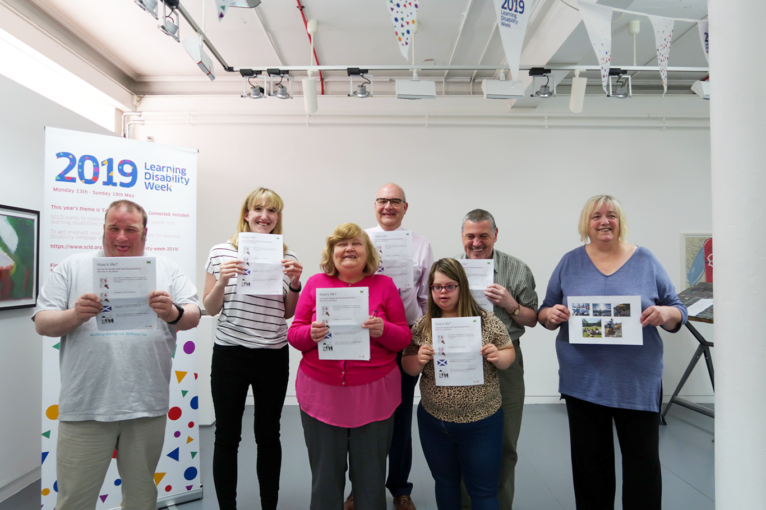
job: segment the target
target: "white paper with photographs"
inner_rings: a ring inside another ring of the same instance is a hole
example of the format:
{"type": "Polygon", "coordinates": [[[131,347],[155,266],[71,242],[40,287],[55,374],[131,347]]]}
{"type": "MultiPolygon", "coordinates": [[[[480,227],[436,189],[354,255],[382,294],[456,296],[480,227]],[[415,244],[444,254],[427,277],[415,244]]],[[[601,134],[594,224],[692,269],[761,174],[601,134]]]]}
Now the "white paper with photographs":
{"type": "Polygon", "coordinates": [[[370,340],[369,329],[362,328],[362,324],[369,318],[369,287],[351,287],[341,288],[316,289],[316,306],[317,320],[327,324],[330,329],[325,339],[318,343],[318,358],[324,360],[370,360],[370,340]]]}
{"type": "Polygon", "coordinates": [[[283,241],[281,235],[266,234],[247,232],[241,232],[238,237],[238,256],[244,266],[244,274],[236,278],[237,294],[263,295],[282,296],[283,292],[283,267],[281,262],[283,255],[283,241]]]}
{"type": "Polygon", "coordinates": [[[569,326],[569,343],[574,344],[627,345],[643,345],[643,334],[640,318],[642,312],[640,296],[569,296],[567,300],[570,313],[569,326]]]}

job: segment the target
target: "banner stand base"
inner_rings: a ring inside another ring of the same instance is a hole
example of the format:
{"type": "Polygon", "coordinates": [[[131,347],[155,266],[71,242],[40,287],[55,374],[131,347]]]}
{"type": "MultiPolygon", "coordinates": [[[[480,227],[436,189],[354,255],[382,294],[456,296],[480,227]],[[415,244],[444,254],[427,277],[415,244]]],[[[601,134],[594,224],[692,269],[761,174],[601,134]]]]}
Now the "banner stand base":
{"type": "Polygon", "coordinates": [[[158,499],[157,504],[157,508],[160,509],[168,508],[188,502],[198,500],[203,498],[203,488],[199,488],[179,494],[161,498],[158,499]]]}

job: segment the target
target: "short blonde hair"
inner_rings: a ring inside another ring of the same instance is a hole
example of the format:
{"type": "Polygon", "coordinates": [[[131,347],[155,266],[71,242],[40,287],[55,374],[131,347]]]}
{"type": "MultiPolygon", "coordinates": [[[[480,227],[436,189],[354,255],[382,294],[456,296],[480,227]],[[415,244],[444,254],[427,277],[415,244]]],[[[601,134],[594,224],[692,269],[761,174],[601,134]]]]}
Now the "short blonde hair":
{"type": "Polygon", "coordinates": [[[363,274],[368,275],[375,274],[380,266],[380,259],[367,233],[354,223],[345,223],[337,226],[331,235],[327,237],[325,246],[320,263],[320,269],[329,276],[335,276],[338,272],[333,260],[334,249],[338,242],[356,237],[361,235],[367,252],[367,259],[363,274]]]}
{"type": "Polygon", "coordinates": [[[579,223],[580,240],[584,242],[589,239],[588,230],[591,217],[594,211],[605,204],[612,208],[617,215],[619,222],[619,240],[624,242],[627,240],[628,228],[626,217],[620,202],[612,196],[608,195],[596,195],[588,200],[582,210],[579,223]]]}
{"type": "MultiPolygon", "coordinates": [[[[267,207],[274,207],[279,215],[278,221],[270,234],[282,235],[282,222],[283,218],[282,211],[284,206],[284,202],[278,194],[272,190],[265,188],[258,188],[249,194],[242,206],[237,226],[237,232],[229,239],[229,243],[238,249],[238,234],[244,232],[251,232],[249,224],[245,217],[246,214],[262,202],[267,207]]],[[[287,249],[287,245],[283,243],[283,252],[286,253],[287,249]]]]}

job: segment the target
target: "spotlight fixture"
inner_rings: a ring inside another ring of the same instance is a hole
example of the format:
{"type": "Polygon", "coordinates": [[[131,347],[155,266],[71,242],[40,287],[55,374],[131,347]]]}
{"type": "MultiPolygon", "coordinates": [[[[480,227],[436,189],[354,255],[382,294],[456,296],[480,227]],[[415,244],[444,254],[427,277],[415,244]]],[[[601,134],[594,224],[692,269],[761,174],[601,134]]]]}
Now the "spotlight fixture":
{"type": "Polygon", "coordinates": [[[252,78],[260,76],[263,72],[259,71],[254,71],[251,69],[240,69],[240,73],[243,78],[243,93],[241,97],[255,99],[260,99],[265,97],[265,88],[252,83],[252,78]]]}
{"type": "Polygon", "coordinates": [[[397,99],[409,99],[413,100],[418,99],[436,99],[436,91],[435,82],[431,80],[421,81],[418,79],[417,70],[413,70],[413,80],[395,80],[397,99]]]}
{"type": "Polygon", "coordinates": [[[349,97],[365,98],[373,96],[373,84],[372,80],[373,76],[368,74],[368,70],[357,68],[347,68],[347,73],[349,77],[349,97]],[[366,82],[357,86],[354,91],[353,76],[359,76],[366,82]],[[366,89],[369,84],[370,90],[366,89]]]}
{"type": "Polygon", "coordinates": [[[632,85],[631,76],[621,69],[619,68],[612,68],[609,72],[609,92],[608,97],[613,97],[621,99],[632,97],[632,85]],[[613,89],[612,82],[613,77],[616,77],[616,89],[613,89]]]}
{"type": "Polygon", "coordinates": [[[490,80],[486,79],[482,81],[481,87],[484,94],[485,99],[507,99],[524,98],[524,87],[522,82],[518,81],[505,81],[505,73],[503,70],[499,70],[500,74],[500,80],[490,80]]]}
{"type": "Polygon", "coordinates": [[[536,86],[535,82],[538,77],[547,79],[546,80],[545,84],[540,86],[540,88],[535,91],[532,97],[548,98],[556,95],[556,86],[554,78],[553,88],[550,87],[550,76],[551,70],[542,68],[532,68],[529,70],[529,74],[533,79],[533,90],[535,90],[536,86]]]}
{"type": "Polygon", "coordinates": [[[710,100],[710,81],[706,79],[707,80],[698,80],[692,85],[691,90],[701,98],[705,100],[710,100]]]}
{"type": "Polygon", "coordinates": [[[158,0],[135,0],[136,4],[145,11],[152,15],[154,19],[158,19],[158,0]]]}
{"type": "Polygon", "coordinates": [[[202,40],[195,37],[190,37],[183,40],[183,45],[186,50],[205,75],[212,81],[215,80],[215,74],[213,62],[204,50],[202,46],[202,40]]]}
{"type": "Polygon", "coordinates": [[[168,0],[163,1],[163,7],[162,24],[157,26],[161,31],[174,39],[178,42],[180,42],[179,26],[177,22],[173,17],[175,10],[179,4],[178,2],[172,2],[168,0]],[[170,14],[167,13],[168,6],[170,9],[170,14]]]}
{"type": "Polygon", "coordinates": [[[288,75],[290,71],[285,71],[278,69],[268,69],[267,72],[269,76],[270,84],[270,91],[269,95],[282,99],[290,99],[293,97],[292,82],[292,78],[288,75]],[[285,77],[286,75],[290,87],[289,91],[282,83],[285,77]],[[278,83],[274,84],[274,79],[277,75],[280,78],[278,83]]]}

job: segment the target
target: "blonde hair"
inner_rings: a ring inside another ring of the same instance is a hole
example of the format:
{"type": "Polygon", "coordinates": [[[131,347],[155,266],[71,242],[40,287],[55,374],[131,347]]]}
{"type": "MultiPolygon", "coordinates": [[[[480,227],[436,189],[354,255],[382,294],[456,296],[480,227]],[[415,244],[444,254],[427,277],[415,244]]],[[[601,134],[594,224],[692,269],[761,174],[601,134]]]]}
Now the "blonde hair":
{"type": "Polygon", "coordinates": [[[458,300],[457,311],[458,317],[470,317],[479,316],[483,320],[486,314],[477,303],[471,294],[468,281],[467,276],[463,267],[457,260],[450,258],[444,258],[435,262],[432,266],[429,274],[428,283],[428,300],[423,331],[429,339],[432,334],[431,326],[432,324],[431,319],[442,317],[442,311],[438,306],[434,300],[432,291],[430,288],[434,281],[436,270],[444,274],[444,275],[458,283],[458,300]]]}
{"type": "MultiPolygon", "coordinates": [[[[272,190],[265,188],[258,188],[249,194],[242,206],[237,226],[237,232],[229,239],[229,243],[235,248],[238,248],[238,234],[244,232],[251,232],[249,223],[245,218],[246,214],[262,203],[266,207],[274,207],[279,217],[274,228],[270,233],[277,235],[282,235],[282,221],[283,219],[282,212],[284,205],[283,201],[279,195],[272,190]]],[[[283,254],[287,252],[288,247],[283,242],[283,254]]]]}
{"type": "Polygon", "coordinates": [[[335,276],[338,272],[333,260],[334,249],[338,242],[354,238],[361,235],[365,247],[367,252],[367,259],[363,274],[367,275],[376,274],[380,264],[380,259],[367,233],[354,223],[345,223],[337,226],[331,235],[327,237],[325,246],[320,263],[320,269],[329,276],[335,276]]]}
{"type": "Polygon", "coordinates": [[[619,232],[618,239],[624,242],[627,240],[628,228],[626,217],[620,202],[615,198],[609,195],[596,195],[588,200],[582,210],[579,222],[580,241],[584,242],[589,239],[588,231],[590,220],[594,211],[605,204],[612,208],[617,215],[619,222],[619,232]]]}

